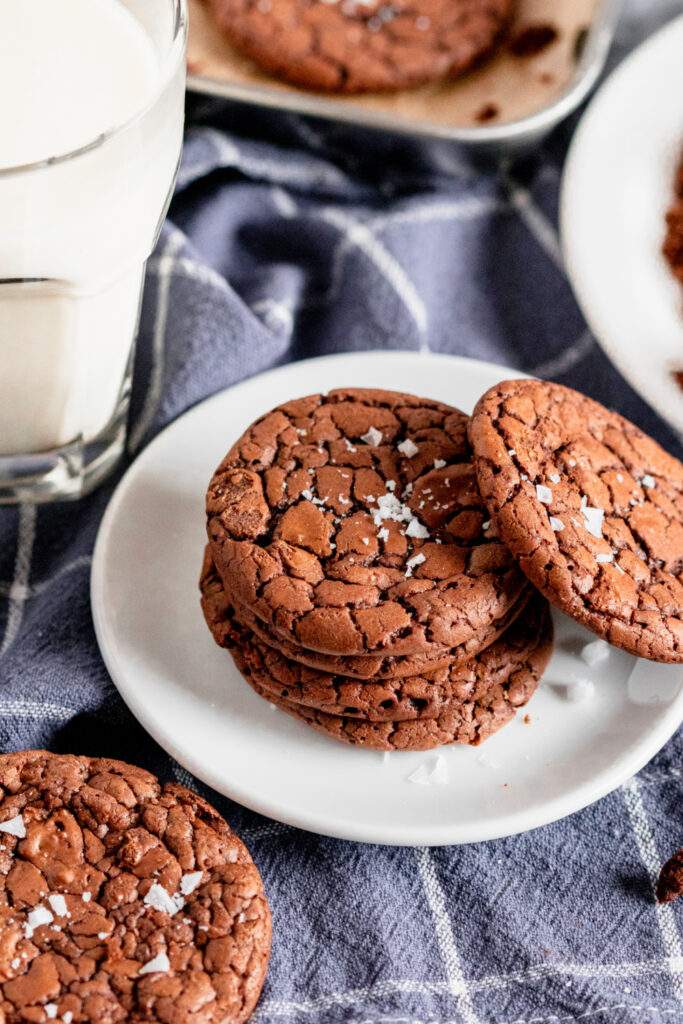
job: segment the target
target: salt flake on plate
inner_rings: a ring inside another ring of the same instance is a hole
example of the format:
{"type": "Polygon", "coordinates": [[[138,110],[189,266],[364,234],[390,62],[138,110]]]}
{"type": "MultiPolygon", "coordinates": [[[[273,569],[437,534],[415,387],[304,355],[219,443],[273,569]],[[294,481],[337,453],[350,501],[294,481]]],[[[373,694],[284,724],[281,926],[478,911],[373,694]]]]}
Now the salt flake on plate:
{"type": "Polygon", "coordinates": [[[444,785],[448,783],[449,779],[446,761],[442,755],[437,755],[436,757],[424,762],[414,771],[407,777],[407,781],[416,784],[425,786],[436,785],[444,785]]]}
{"type": "Polygon", "coordinates": [[[586,643],[583,647],[580,653],[582,659],[588,666],[592,667],[602,662],[608,658],[610,653],[610,648],[608,643],[603,640],[600,639],[586,643]]]}

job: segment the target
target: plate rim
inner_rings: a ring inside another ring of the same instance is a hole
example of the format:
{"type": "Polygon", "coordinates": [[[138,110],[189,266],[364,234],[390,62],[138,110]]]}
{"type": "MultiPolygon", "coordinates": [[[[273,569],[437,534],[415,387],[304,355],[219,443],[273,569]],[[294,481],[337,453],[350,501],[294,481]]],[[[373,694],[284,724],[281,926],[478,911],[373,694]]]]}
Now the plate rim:
{"type": "Polygon", "coordinates": [[[635,746],[628,757],[622,756],[618,764],[600,774],[600,785],[588,781],[536,808],[518,810],[483,824],[447,821],[436,827],[411,826],[410,822],[379,826],[330,818],[321,823],[318,814],[256,797],[238,784],[226,784],[225,778],[157,726],[151,713],[125,682],[125,668],[119,664],[114,645],[110,643],[111,624],[107,621],[104,596],[106,584],[106,548],[113,525],[130,488],[154,460],[156,450],[162,439],[198,410],[218,401],[255,379],[285,374],[294,366],[314,366],[323,362],[363,361],[381,356],[394,360],[429,360],[439,364],[474,366],[501,374],[500,380],[527,376],[517,370],[487,361],[441,353],[423,354],[415,351],[374,349],[360,352],[336,353],[285,364],[252,376],[218,391],[192,406],[161,430],[139,454],[123,475],[109,501],[97,532],[90,575],[90,604],[99,651],[117,692],[136,720],[158,745],[202,783],[239,804],[272,820],[319,835],[348,841],[391,846],[423,846],[462,845],[519,835],[553,823],[589,806],[615,790],[643,768],[674,734],[683,720],[683,687],[660,720],[635,746]]]}
{"type": "MultiPolygon", "coordinates": [[[[664,403],[661,392],[668,370],[664,367],[661,380],[657,384],[648,377],[644,380],[635,373],[632,363],[623,354],[618,341],[612,337],[613,333],[603,307],[594,301],[595,290],[587,283],[592,276],[578,269],[587,261],[580,255],[584,249],[574,225],[578,219],[574,216],[577,191],[575,184],[578,169],[585,161],[585,155],[596,120],[600,116],[602,102],[618,88],[621,80],[630,76],[634,65],[643,58],[643,54],[655,53],[662,40],[675,33],[683,34],[683,13],[676,15],[644,40],[613,69],[598,89],[585,110],[575,131],[567,154],[562,175],[559,199],[560,244],[566,272],[577,302],[594,338],[607,357],[636,393],[667,423],[679,434],[683,434],[683,402],[679,414],[675,403],[669,408],[664,403]]],[[[680,363],[683,368],[683,346],[680,363]]],[[[664,226],[662,222],[662,239],[664,234],[664,226]]],[[[683,337],[683,319],[681,331],[683,337]]]]}

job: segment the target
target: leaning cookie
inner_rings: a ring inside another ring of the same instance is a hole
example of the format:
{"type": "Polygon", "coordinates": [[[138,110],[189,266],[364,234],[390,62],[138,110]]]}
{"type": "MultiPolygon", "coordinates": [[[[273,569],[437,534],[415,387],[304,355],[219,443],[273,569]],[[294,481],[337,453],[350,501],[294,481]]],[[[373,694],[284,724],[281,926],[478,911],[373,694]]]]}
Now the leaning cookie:
{"type": "Polygon", "coordinates": [[[437,718],[453,704],[478,704],[489,699],[494,692],[514,709],[527,702],[533,692],[531,681],[549,655],[552,633],[548,604],[540,595],[533,598],[525,612],[501,639],[466,664],[428,674],[408,676],[376,682],[354,680],[344,676],[317,671],[285,657],[267,644],[239,621],[216,575],[205,572],[202,576],[202,606],[207,623],[217,643],[230,651],[241,673],[270,698],[277,698],[334,715],[380,722],[437,718]]]}
{"type": "Polygon", "coordinates": [[[7,1024],[54,1021],[73,1022],[124,1021],[220,1024],[247,1021],[257,1001],[265,976],[270,950],[271,920],[260,877],[245,847],[215,810],[194,793],[178,785],[162,785],[146,771],[110,759],[55,755],[42,750],[0,755],[0,875],[5,896],[0,914],[0,976],[3,994],[2,1019],[7,1024]]]}
{"type": "Polygon", "coordinates": [[[207,530],[213,558],[230,598],[263,621],[268,632],[304,649],[337,656],[443,655],[468,646],[486,630],[499,628],[528,586],[505,547],[493,533],[478,492],[466,436],[467,416],[442,403],[393,392],[365,389],[345,389],[292,401],[259,418],[240,438],[215,472],[207,493],[207,530]]]}
{"type": "Polygon", "coordinates": [[[465,72],[493,49],[512,9],[512,0],[420,0],[419,5],[405,0],[223,0],[209,0],[216,21],[231,43],[269,72],[305,88],[350,93],[372,90],[396,90],[465,72]]]}
{"type": "Polygon", "coordinates": [[[479,486],[497,530],[532,583],[560,609],[607,640],[639,656],[663,662],[683,662],[683,465],[630,422],[567,387],[535,380],[519,380],[500,383],[484,395],[477,404],[469,428],[479,486]]]}

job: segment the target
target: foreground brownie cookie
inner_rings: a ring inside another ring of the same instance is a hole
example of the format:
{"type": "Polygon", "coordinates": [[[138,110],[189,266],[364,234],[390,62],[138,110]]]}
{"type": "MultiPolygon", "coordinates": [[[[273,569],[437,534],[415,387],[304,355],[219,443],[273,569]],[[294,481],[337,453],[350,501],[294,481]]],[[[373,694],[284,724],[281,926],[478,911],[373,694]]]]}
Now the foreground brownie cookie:
{"type": "Polygon", "coordinates": [[[490,390],[477,404],[469,427],[480,489],[502,539],[507,543],[525,573],[541,592],[562,610],[614,644],[640,656],[663,662],[683,662],[683,465],[627,420],[566,387],[534,380],[504,382],[490,390]]]}
{"type": "Polygon", "coordinates": [[[270,632],[297,646],[326,654],[349,656],[443,655],[462,647],[472,654],[476,641],[505,620],[527,585],[505,546],[493,534],[477,488],[467,444],[465,414],[440,403],[386,391],[346,389],[289,402],[256,421],[230,451],[212,478],[207,495],[208,534],[213,558],[230,599],[262,620],[270,632]]]}
{"type": "Polygon", "coordinates": [[[542,662],[547,661],[552,632],[547,602],[539,596],[534,597],[526,611],[501,639],[464,665],[427,674],[402,677],[376,682],[354,680],[342,675],[316,671],[286,657],[262,641],[236,617],[217,574],[209,570],[202,573],[202,606],[207,623],[216,642],[231,652],[240,671],[268,696],[336,715],[378,722],[436,718],[452,704],[483,704],[496,693],[498,715],[503,716],[506,702],[512,711],[526,702],[534,691],[542,662]]]}
{"type": "Polygon", "coordinates": [[[217,22],[232,43],[269,72],[306,88],[350,93],[372,90],[395,90],[465,72],[491,51],[506,23],[513,0],[420,0],[419,5],[409,0],[235,0],[209,0],[217,22]]]}
{"type": "Polygon", "coordinates": [[[3,1022],[145,1022],[222,1024],[245,1021],[255,1006],[265,977],[270,947],[270,916],[259,875],[245,847],[215,810],[195,794],[178,785],[162,785],[147,772],[118,761],[33,751],[0,756],[0,970],[3,1022]]]}

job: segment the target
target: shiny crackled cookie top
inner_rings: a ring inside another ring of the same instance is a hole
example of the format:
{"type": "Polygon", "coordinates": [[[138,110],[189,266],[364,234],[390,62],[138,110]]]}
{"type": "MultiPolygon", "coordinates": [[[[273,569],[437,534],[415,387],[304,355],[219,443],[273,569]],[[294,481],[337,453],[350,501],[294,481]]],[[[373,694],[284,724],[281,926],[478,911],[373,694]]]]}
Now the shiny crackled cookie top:
{"type": "Polygon", "coordinates": [[[429,647],[454,648],[469,641],[507,613],[524,589],[523,578],[493,531],[478,492],[466,436],[466,415],[441,403],[386,391],[366,389],[346,389],[289,402],[256,421],[230,451],[210,482],[207,498],[208,532],[214,560],[231,598],[245,605],[282,635],[305,647],[335,654],[354,655],[380,650],[397,654],[417,653],[429,647]]]}
{"type": "Polygon", "coordinates": [[[5,1024],[57,1021],[65,1024],[147,1022],[216,1024],[247,1019],[258,997],[267,965],[270,942],[270,920],[261,880],[246,850],[221,817],[199,797],[178,785],[162,785],[149,773],[117,761],[31,752],[0,756],[0,1015],[5,1024]]]}
{"type": "Polygon", "coordinates": [[[464,72],[493,48],[506,23],[513,0],[399,0],[210,0],[215,18],[232,43],[267,70],[304,87],[341,92],[396,89],[464,72]]]}
{"type": "Polygon", "coordinates": [[[491,389],[478,403],[469,426],[479,484],[498,530],[531,581],[557,606],[613,643],[639,655],[661,661],[683,661],[683,465],[627,420],[571,389],[539,380],[507,381],[491,389]]]}

